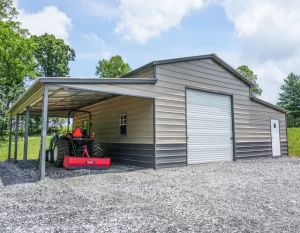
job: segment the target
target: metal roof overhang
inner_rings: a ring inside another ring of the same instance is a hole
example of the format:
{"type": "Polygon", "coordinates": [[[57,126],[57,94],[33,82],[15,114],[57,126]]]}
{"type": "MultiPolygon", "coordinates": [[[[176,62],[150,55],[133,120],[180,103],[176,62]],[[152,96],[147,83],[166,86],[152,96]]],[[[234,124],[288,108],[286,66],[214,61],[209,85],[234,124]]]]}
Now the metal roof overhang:
{"type": "Polygon", "coordinates": [[[62,78],[41,78],[37,79],[17,101],[11,108],[9,111],[10,116],[12,117],[18,114],[24,114],[27,106],[30,106],[30,116],[41,116],[42,112],[44,89],[46,84],[48,87],[48,117],[66,117],[69,110],[72,109],[78,109],[102,101],[122,95],[143,97],[150,98],[154,98],[150,94],[139,89],[138,87],[142,85],[151,86],[156,83],[156,79],[114,79],[92,78],[62,78]]]}
{"type": "Polygon", "coordinates": [[[286,114],[288,114],[291,112],[287,110],[278,106],[272,104],[261,99],[257,98],[253,96],[249,98],[251,99],[251,100],[259,103],[263,105],[271,108],[286,114]]]}

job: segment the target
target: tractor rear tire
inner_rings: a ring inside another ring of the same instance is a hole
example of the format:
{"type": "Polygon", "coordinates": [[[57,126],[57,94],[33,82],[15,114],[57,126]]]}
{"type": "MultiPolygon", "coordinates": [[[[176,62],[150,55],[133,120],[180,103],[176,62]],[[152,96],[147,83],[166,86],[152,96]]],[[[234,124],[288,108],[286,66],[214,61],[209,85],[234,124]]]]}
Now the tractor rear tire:
{"type": "Polygon", "coordinates": [[[97,141],[93,140],[92,140],[88,142],[88,152],[90,156],[90,157],[94,157],[98,158],[102,156],[102,151],[100,145],[97,141]]]}
{"type": "Polygon", "coordinates": [[[62,138],[59,138],[56,142],[53,151],[53,160],[54,166],[58,167],[62,167],[63,165],[64,157],[65,155],[69,155],[69,144],[67,140],[62,138]]]}

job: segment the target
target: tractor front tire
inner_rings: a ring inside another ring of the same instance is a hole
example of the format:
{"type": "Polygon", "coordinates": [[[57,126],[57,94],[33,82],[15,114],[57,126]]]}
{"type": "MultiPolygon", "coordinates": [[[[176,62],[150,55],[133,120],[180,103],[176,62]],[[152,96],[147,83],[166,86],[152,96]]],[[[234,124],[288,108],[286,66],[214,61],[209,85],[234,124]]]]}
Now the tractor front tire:
{"type": "Polygon", "coordinates": [[[56,142],[53,151],[53,160],[54,166],[58,167],[62,167],[63,165],[64,157],[65,155],[69,155],[69,144],[67,140],[63,138],[59,138],[56,142]]]}
{"type": "Polygon", "coordinates": [[[53,156],[54,150],[53,149],[49,149],[46,157],[46,161],[50,162],[48,163],[53,163],[53,156]]]}
{"type": "Polygon", "coordinates": [[[92,140],[88,142],[88,152],[90,156],[91,157],[95,157],[97,158],[101,157],[102,153],[102,151],[100,145],[97,141],[93,140],[92,140]]]}

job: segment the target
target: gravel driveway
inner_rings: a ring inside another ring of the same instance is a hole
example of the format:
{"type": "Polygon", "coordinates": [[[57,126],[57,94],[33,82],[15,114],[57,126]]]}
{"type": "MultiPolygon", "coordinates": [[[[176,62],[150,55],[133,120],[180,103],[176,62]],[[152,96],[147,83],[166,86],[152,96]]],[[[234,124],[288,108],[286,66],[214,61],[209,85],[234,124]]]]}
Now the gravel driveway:
{"type": "Polygon", "coordinates": [[[156,170],[147,169],[117,173],[110,173],[96,174],[57,179],[49,178],[36,183],[28,183],[2,186],[0,181],[0,232],[299,232],[300,226],[300,159],[294,158],[267,159],[247,160],[235,162],[204,164],[179,168],[156,170]]]}

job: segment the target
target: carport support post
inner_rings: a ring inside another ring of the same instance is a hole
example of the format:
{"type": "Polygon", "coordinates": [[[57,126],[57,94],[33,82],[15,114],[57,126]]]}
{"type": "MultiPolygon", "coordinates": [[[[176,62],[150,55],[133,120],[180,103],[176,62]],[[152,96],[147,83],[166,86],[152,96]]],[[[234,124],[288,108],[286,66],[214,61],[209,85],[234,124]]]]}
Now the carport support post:
{"type": "Polygon", "coordinates": [[[28,105],[26,108],[25,128],[25,133],[24,142],[24,146],[23,161],[25,165],[27,165],[27,161],[28,147],[28,139],[29,123],[29,118],[30,108],[28,105]]]}
{"type": "Polygon", "coordinates": [[[11,149],[12,135],[12,129],[13,123],[12,118],[10,118],[9,123],[9,140],[8,155],[8,160],[12,159],[11,158],[11,149]]]}
{"type": "Polygon", "coordinates": [[[18,161],[17,160],[17,156],[18,144],[19,128],[19,114],[17,114],[16,117],[15,133],[15,142],[14,157],[14,162],[18,161]]]}
{"type": "Polygon", "coordinates": [[[47,127],[48,109],[48,87],[46,84],[44,87],[43,107],[42,117],[42,121],[41,136],[42,134],[41,141],[42,145],[41,147],[40,166],[40,170],[41,174],[40,179],[41,179],[45,177],[45,166],[46,148],[46,143],[47,127]]]}

